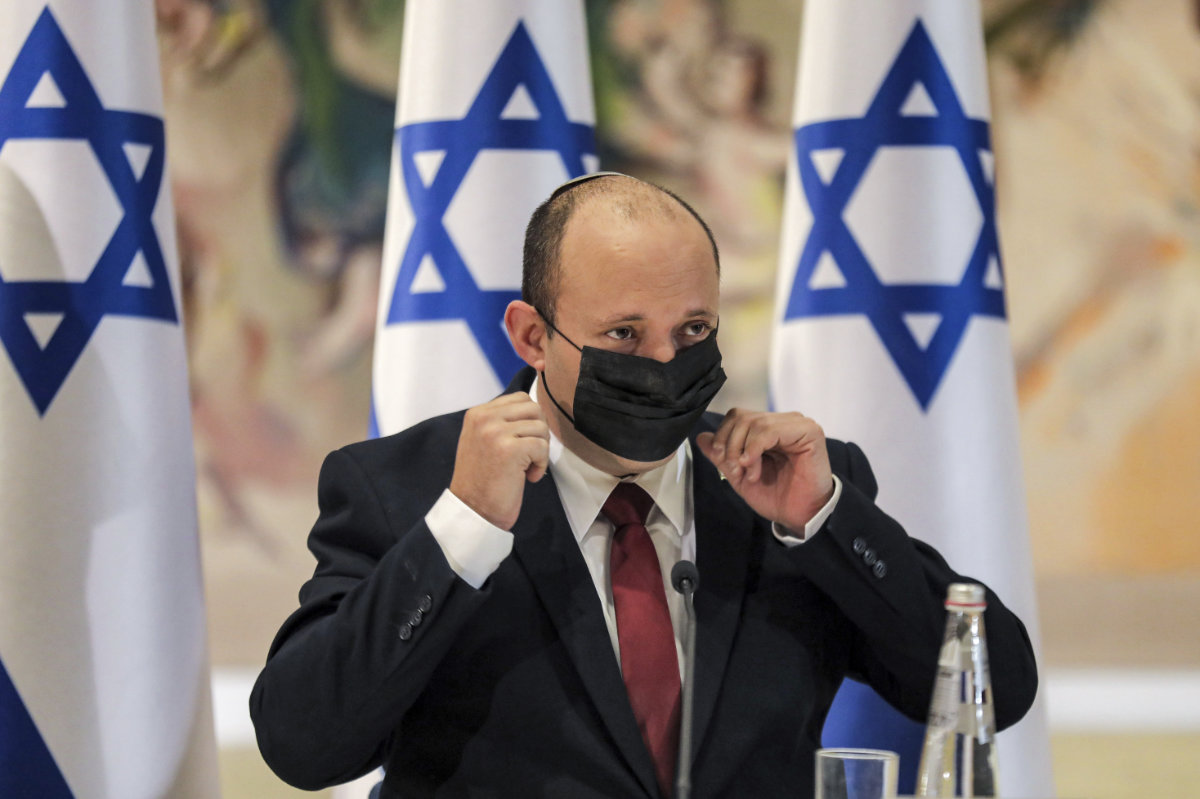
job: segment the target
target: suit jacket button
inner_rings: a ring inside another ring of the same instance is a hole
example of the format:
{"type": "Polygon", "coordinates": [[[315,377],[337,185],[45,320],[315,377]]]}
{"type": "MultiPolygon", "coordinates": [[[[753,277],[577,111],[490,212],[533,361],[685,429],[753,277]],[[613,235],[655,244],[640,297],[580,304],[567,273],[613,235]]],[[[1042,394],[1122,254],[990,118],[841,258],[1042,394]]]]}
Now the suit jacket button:
{"type": "Polygon", "coordinates": [[[871,549],[867,549],[862,555],[862,558],[865,564],[870,567],[876,564],[877,556],[875,552],[871,549]]]}
{"type": "Polygon", "coordinates": [[[398,636],[401,641],[406,641],[410,640],[413,634],[413,627],[411,623],[405,622],[399,626],[398,636]]]}
{"type": "Polygon", "coordinates": [[[872,570],[875,577],[881,579],[887,574],[887,568],[885,562],[882,560],[878,560],[875,564],[872,570]]]}
{"type": "Polygon", "coordinates": [[[424,616],[423,612],[419,609],[413,613],[409,623],[413,628],[420,626],[423,620],[424,616]]]}
{"type": "Polygon", "coordinates": [[[860,537],[856,537],[852,543],[852,548],[855,554],[861,555],[866,549],[867,547],[865,540],[860,537]]]}
{"type": "Polygon", "coordinates": [[[421,597],[418,604],[418,610],[423,613],[427,613],[432,609],[433,601],[430,595],[426,594],[421,597]]]}

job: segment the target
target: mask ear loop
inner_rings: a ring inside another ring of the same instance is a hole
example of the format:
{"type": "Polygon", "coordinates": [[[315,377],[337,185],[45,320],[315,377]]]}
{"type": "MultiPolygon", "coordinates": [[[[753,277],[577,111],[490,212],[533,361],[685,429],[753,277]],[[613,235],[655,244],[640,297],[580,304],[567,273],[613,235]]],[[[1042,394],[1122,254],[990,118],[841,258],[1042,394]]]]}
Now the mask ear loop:
{"type": "MultiPolygon", "coordinates": [[[[552,403],[573,426],[575,425],[572,415],[568,414],[562,406],[556,399],[550,391],[544,370],[539,372],[542,386],[545,390],[552,403]]],[[[582,349],[577,345],[551,322],[546,315],[539,310],[535,308],[547,326],[575,348],[582,353],[582,349]]]]}
{"type": "Polygon", "coordinates": [[[550,329],[559,335],[578,351],[582,353],[582,348],[576,344],[551,322],[549,321],[548,317],[539,310],[537,310],[539,315],[550,329]]]}
{"type": "Polygon", "coordinates": [[[573,417],[565,411],[565,410],[553,395],[548,386],[544,371],[538,373],[541,379],[541,387],[545,390],[546,394],[554,405],[574,427],[575,423],[573,417]]]}

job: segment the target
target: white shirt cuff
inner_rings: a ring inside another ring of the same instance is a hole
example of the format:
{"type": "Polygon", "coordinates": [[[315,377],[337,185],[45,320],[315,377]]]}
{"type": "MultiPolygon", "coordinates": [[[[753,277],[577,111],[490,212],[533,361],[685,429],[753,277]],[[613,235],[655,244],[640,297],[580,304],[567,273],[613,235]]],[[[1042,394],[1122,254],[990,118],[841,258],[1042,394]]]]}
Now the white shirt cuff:
{"type": "Polygon", "coordinates": [[[479,589],[511,552],[514,535],[491,524],[459,499],[449,489],[445,489],[435,504],[426,515],[425,521],[451,567],[458,576],[474,588],[479,589]]]}
{"type": "Polygon", "coordinates": [[[834,488],[832,496],[822,508],[806,523],[802,536],[796,536],[794,532],[777,523],[772,522],[772,532],[779,541],[787,546],[797,546],[811,539],[819,530],[834,510],[842,492],[842,483],[836,474],[832,476],[834,488]]]}

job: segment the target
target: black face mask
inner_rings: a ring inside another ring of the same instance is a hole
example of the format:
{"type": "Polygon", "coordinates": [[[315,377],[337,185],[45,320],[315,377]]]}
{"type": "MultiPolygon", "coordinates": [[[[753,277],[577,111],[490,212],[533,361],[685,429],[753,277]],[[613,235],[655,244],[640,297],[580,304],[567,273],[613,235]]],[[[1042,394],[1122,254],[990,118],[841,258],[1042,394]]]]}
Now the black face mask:
{"type": "Polygon", "coordinates": [[[664,459],[677,449],[703,413],[726,379],[714,331],[703,341],[679,352],[671,361],[665,363],[649,358],[586,346],[581,348],[547,322],[551,328],[582,353],[579,374],[574,397],[574,417],[568,414],[551,394],[543,372],[542,384],[552,402],[582,435],[611,453],[633,461],[648,462],[664,459]]]}

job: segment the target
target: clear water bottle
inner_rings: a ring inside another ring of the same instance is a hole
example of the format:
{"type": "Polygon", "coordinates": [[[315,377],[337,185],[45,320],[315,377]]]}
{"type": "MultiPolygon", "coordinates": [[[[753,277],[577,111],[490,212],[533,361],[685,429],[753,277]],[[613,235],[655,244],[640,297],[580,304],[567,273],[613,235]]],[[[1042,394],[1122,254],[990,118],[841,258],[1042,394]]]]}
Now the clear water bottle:
{"type": "Polygon", "coordinates": [[[994,797],[997,793],[995,741],[996,729],[983,615],[986,605],[984,588],[977,584],[956,583],[949,586],[945,605],[948,615],[917,779],[916,795],[923,797],[994,797]]]}

